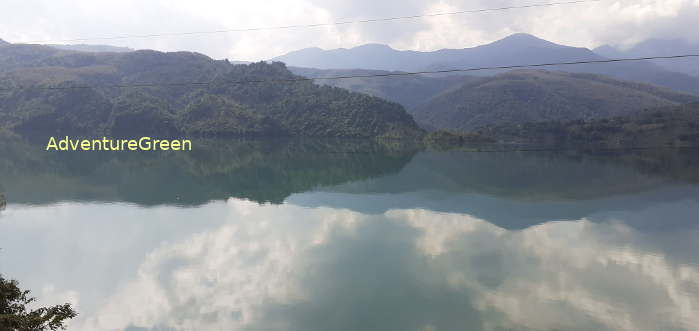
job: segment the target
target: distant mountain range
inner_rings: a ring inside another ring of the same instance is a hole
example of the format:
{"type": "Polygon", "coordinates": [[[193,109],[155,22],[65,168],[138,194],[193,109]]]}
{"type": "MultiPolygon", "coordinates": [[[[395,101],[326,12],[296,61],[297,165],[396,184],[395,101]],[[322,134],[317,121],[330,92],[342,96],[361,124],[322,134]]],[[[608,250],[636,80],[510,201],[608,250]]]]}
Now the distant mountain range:
{"type": "MultiPolygon", "coordinates": [[[[682,104],[699,100],[699,96],[675,91],[637,82],[623,81],[600,75],[579,73],[570,73],[539,70],[517,70],[486,77],[449,75],[436,77],[432,76],[416,75],[376,78],[360,78],[329,80],[321,79],[317,82],[379,97],[402,104],[423,127],[430,129],[447,129],[471,130],[488,125],[522,123],[550,120],[564,120],[602,118],[630,114],[644,109],[682,104]]],[[[369,70],[327,70],[290,67],[295,74],[313,78],[322,77],[387,74],[392,72],[369,70]]]]}
{"type": "MultiPolygon", "coordinates": [[[[699,54],[699,43],[690,43],[684,40],[678,39],[648,39],[629,48],[618,47],[606,45],[595,48],[594,51],[602,56],[614,58],[631,57],[643,57],[663,55],[692,54],[699,54]]],[[[692,75],[699,76],[699,58],[688,58],[684,59],[660,60],[652,60],[652,62],[668,70],[692,75]]]]}
{"type": "Polygon", "coordinates": [[[308,48],[279,58],[294,66],[277,63],[234,64],[226,60],[218,61],[197,53],[184,52],[166,53],[146,50],[117,52],[101,46],[79,45],[82,51],[38,45],[15,45],[0,41],[0,88],[10,88],[0,91],[0,129],[49,132],[80,131],[90,134],[126,135],[144,133],[168,135],[245,136],[420,137],[423,133],[416,120],[426,129],[476,130],[485,127],[549,121],[589,120],[633,115],[645,109],[674,106],[699,101],[699,77],[671,71],[651,62],[595,64],[549,67],[544,70],[519,69],[514,71],[496,70],[475,74],[401,75],[406,71],[414,71],[606,59],[587,49],[563,46],[524,34],[517,34],[493,43],[473,48],[428,52],[398,51],[382,45],[368,45],[355,48],[329,51],[308,48]],[[69,89],[73,86],[151,84],[157,85],[137,88],[103,88],[69,89]],[[285,83],[278,80],[295,80],[301,76],[313,78],[317,84],[308,81],[285,83]],[[22,89],[17,87],[38,85],[65,89],[22,89]],[[254,84],[230,84],[241,80],[260,81],[254,84]],[[347,79],[321,79],[339,76],[347,79]],[[374,75],[393,75],[389,77],[370,77],[374,75]],[[195,85],[190,82],[210,82],[195,85]]]}
{"type": "Polygon", "coordinates": [[[594,56],[589,50],[559,45],[528,34],[515,34],[492,43],[471,48],[457,49],[443,49],[429,52],[396,50],[387,45],[377,44],[369,44],[347,49],[323,50],[319,48],[309,48],[296,51],[275,58],[272,60],[284,62],[291,66],[310,67],[322,69],[365,69],[395,71],[416,71],[447,68],[468,68],[488,66],[502,66],[567,61],[589,60],[599,58],[594,56]]]}
{"type": "MultiPolygon", "coordinates": [[[[284,62],[290,66],[326,69],[362,69],[396,71],[418,71],[534,64],[602,60],[606,58],[588,49],[560,45],[526,34],[516,34],[501,40],[477,47],[460,49],[446,49],[430,52],[406,51],[395,50],[386,45],[370,44],[348,49],[323,50],[318,48],[308,48],[277,57],[272,60],[284,62]]],[[[634,62],[551,66],[546,69],[551,70],[590,73],[607,75],[620,79],[630,80],[652,84],[686,92],[699,93],[699,78],[682,73],[670,71],[651,62],[634,62]]],[[[490,70],[476,73],[482,75],[492,75],[503,71],[490,70]]]]}
{"type": "MultiPolygon", "coordinates": [[[[135,50],[127,47],[123,47],[108,45],[101,45],[79,44],[48,44],[43,46],[48,46],[56,49],[63,50],[81,52],[117,52],[115,53],[131,52],[135,50]]],[[[0,39],[0,45],[9,45],[12,43],[0,39]]]]}
{"type": "Polygon", "coordinates": [[[106,52],[117,52],[115,53],[131,52],[135,50],[127,47],[122,47],[107,45],[98,45],[76,44],[70,44],[68,45],[46,45],[58,49],[65,50],[83,52],[99,52],[97,53],[106,52]]]}

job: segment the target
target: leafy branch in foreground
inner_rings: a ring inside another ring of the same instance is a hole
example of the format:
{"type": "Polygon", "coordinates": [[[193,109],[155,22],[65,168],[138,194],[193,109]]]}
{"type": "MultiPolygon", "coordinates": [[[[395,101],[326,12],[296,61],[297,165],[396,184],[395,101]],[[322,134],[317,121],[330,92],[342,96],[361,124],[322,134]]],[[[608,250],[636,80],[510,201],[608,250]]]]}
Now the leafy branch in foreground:
{"type": "Polygon", "coordinates": [[[0,330],[15,331],[29,331],[64,330],[66,321],[77,316],[77,313],[69,303],[48,307],[43,307],[31,311],[27,306],[36,301],[36,298],[30,296],[30,291],[20,289],[16,280],[7,280],[0,274],[0,330]]]}

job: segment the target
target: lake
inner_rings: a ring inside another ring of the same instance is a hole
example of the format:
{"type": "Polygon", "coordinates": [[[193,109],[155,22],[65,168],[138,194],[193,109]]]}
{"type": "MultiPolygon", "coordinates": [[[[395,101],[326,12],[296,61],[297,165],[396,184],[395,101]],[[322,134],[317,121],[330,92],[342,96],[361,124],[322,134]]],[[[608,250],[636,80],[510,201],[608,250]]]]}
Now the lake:
{"type": "Polygon", "coordinates": [[[489,151],[484,149],[432,150],[400,142],[375,142],[360,140],[195,140],[192,152],[45,152],[42,146],[17,137],[0,142],[0,188],[8,202],[0,217],[0,272],[33,292],[41,304],[73,303],[80,315],[70,323],[70,330],[280,330],[317,331],[337,330],[697,330],[699,318],[699,155],[696,150],[657,149],[628,151],[489,151]]]}

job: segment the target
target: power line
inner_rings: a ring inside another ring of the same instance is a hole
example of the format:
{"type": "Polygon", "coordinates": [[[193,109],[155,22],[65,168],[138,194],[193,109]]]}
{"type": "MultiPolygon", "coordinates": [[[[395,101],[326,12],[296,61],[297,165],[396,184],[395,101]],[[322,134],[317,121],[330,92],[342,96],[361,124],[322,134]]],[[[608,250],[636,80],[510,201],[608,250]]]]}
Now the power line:
{"type": "Polygon", "coordinates": [[[27,90],[60,90],[83,89],[114,88],[166,87],[191,86],[206,86],[216,84],[228,84],[232,85],[266,83],[280,83],[299,82],[321,80],[334,80],[360,78],[370,78],[393,77],[416,75],[449,73],[482,71],[487,70],[497,70],[529,68],[572,65],[587,64],[594,64],[649,60],[666,59],[675,59],[699,57],[699,54],[686,54],[682,55],[660,56],[647,57],[627,58],[566,62],[547,63],[518,65],[496,66],[428,71],[404,72],[391,72],[379,74],[333,76],[309,78],[304,77],[285,79],[251,80],[231,81],[221,81],[166,83],[115,84],[84,86],[62,86],[58,87],[40,86],[22,87],[0,88],[0,91],[27,90]]]}
{"type": "Polygon", "coordinates": [[[148,38],[195,35],[258,31],[308,28],[323,27],[345,25],[360,23],[369,23],[418,19],[423,18],[467,14],[520,9],[557,6],[586,3],[600,2],[605,0],[574,0],[576,1],[555,2],[491,8],[437,13],[402,16],[356,20],[350,20],[325,23],[292,25],[284,26],[256,27],[205,31],[165,33],[153,34],[133,35],[111,36],[88,38],[80,38],[56,40],[40,40],[25,42],[30,44],[43,43],[77,42],[84,41],[111,40],[127,39],[148,38]]]}

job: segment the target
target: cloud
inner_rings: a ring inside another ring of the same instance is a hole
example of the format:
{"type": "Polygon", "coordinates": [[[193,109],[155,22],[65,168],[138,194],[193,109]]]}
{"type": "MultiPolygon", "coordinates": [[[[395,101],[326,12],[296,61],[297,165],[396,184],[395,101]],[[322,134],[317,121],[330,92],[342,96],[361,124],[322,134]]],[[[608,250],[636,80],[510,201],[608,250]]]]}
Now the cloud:
{"type": "MultiPolygon", "coordinates": [[[[509,231],[468,215],[441,213],[417,209],[392,210],[380,215],[367,215],[347,210],[324,208],[304,208],[291,205],[261,205],[231,198],[226,205],[225,222],[221,225],[157,247],[147,254],[133,277],[106,297],[94,313],[83,315],[71,328],[77,330],[351,330],[364,329],[443,330],[462,329],[466,325],[473,329],[547,329],[579,327],[585,329],[654,330],[699,324],[696,312],[699,283],[699,269],[693,264],[673,261],[667,250],[661,254],[645,241],[650,239],[630,227],[613,222],[595,224],[587,220],[547,223],[520,231],[509,231]]],[[[685,241],[672,234],[654,236],[653,241],[685,241]]],[[[624,219],[646,215],[646,211],[624,214],[624,219]]]]}
{"type": "MultiPolygon", "coordinates": [[[[399,21],[297,29],[289,29],[118,40],[98,40],[89,42],[169,51],[180,50],[198,51],[214,57],[247,60],[268,59],[297,49],[316,46],[324,48],[351,47],[371,42],[388,44],[401,49],[432,50],[442,48],[463,48],[493,41],[515,32],[532,33],[559,43],[589,47],[605,44],[631,44],[650,37],[680,38],[699,43],[699,38],[692,30],[691,25],[699,19],[699,0],[604,0],[600,2],[437,17],[399,21]]],[[[137,1],[39,0],[29,3],[19,0],[5,0],[0,5],[0,38],[15,42],[68,39],[74,38],[204,31],[252,27],[262,27],[335,22],[339,20],[352,20],[521,5],[527,4],[514,0],[467,0],[351,1],[347,0],[247,1],[204,0],[196,1],[174,0],[137,1]]]]}

